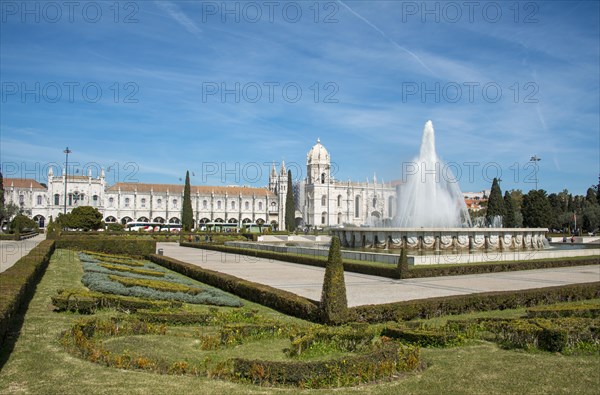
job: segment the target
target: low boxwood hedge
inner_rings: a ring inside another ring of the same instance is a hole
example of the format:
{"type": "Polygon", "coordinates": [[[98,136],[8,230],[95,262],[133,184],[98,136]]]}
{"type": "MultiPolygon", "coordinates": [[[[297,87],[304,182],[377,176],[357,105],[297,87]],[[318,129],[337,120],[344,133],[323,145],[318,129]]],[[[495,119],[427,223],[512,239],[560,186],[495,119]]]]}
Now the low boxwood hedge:
{"type": "Polygon", "coordinates": [[[600,298],[600,282],[589,283],[511,291],[492,292],[464,295],[457,295],[376,305],[367,305],[348,308],[351,321],[376,323],[376,322],[399,321],[409,320],[417,318],[429,318],[446,315],[467,313],[476,311],[499,310],[512,308],[527,307],[544,304],[600,298]]]}
{"type": "Polygon", "coordinates": [[[576,266],[591,265],[595,265],[599,263],[599,259],[596,255],[595,257],[571,259],[567,258],[552,260],[530,260],[509,262],[478,264],[469,264],[429,267],[426,265],[422,265],[410,267],[407,265],[401,265],[400,270],[400,275],[401,279],[463,275],[514,271],[576,266]]]}
{"type": "Polygon", "coordinates": [[[56,248],[62,248],[80,251],[86,251],[100,252],[108,254],[118,254],[136,257],[143,257],[156,252],[156,240],[134,239],[125,239],[117,237],[97,237],[75,236],[61,236],[56,242],[56,248]]]}
{"type": "Polygon", "coordinates": [[[368,353],[322,361],[268,361],[237,358],[233,360],[233,375],[240,380],[260,385],[292,385],[304,388],[327,388],[356,385],[362,383],[370,382],[402,372],[416,370],[421,366],[420,351],[417,347],[403,346],[391,341],[386,341],[368,353]]]}
{"type": "Polygon", "coordinates": [[[457,334],[443,329],[412,329],[401,327],[385,327],[381,335],[396,339],[404,343],[416,344],[422,347],[437,347],[452,346],[460,344],[461,340],[457,334]]]}
{"type": "Polygon", "coordinates": [[[0,344],[2,343],[9,328],[20,308],[24,308],[29,302],[32,296],[34,290],[46,269],[55,248],[55,242],[50,240],[46,240],[41,242],[26,255],[20,259],[12,266],[0,274],[0,344]]]}
{"type": "MultiPolygon", "coordinates": [[[[272,251],[243,248],[215,244],[195,243],[183,242],[179,244],[185,247],[189,247],[236,254],[288,262],[325,268],[328,256],[313,256],[297,255],[272,251]]],[[[398,278],[398,272],[395,266],[391,265],[388,267],[374,265],[366,263],[362,264],[354,262],[343,262],[345,272],[346,271],[391,278],[398,278]]]]}
{"type": "Polygon", "coordinates": [[[141,298],[100,293],[101,292],[93,292],[85,290],[61,290],[55,295],[51,297],[52,303],[57,311],[69,311],[78,312],[84,314],[90,314],[101,308],[114,308],[132,311],[153,309],[177,308],[182,306],[181,302],[173,300],[167,301],[160,301],[141,298]]]}
{"type": "Polygon", "coordinates": [[[174,271],[204,283],[218,288],[246,299],[263,305],[284,313],[290,315],[315,322],[319,320],[319,302],[308,299],[289,292],[277,289],[266,285],[260,284],[245,280],[229,275],[177,260],[169,257],[153,254],[148,257],[153,262],[174,271]]]}
{"type": "Polygon", "coordinates": [[[580,317],[595,318],[600,317],[600,304],[584,304],[580,305],[573,305],[551,306],[539,306],[530,308],[526,311],[529,318],[533,318],[537,317],[542,318],[574,317],[580,317]]]}

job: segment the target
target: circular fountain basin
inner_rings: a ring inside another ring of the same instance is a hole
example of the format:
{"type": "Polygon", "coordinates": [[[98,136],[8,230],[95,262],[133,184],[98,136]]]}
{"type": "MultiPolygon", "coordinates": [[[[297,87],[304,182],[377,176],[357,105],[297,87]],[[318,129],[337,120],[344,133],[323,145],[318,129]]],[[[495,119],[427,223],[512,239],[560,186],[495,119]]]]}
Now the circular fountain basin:
{"type": "Polygon", "coordinates": [[[500,251],[509,250],[538,249],[545,249],[545,234],[549,231],[545,228],[345,228],[341,229],[332,229],[332,234],[339,237],[343,247],[352,248],[395,249],[406,248],[410,251],[500,251]]]}

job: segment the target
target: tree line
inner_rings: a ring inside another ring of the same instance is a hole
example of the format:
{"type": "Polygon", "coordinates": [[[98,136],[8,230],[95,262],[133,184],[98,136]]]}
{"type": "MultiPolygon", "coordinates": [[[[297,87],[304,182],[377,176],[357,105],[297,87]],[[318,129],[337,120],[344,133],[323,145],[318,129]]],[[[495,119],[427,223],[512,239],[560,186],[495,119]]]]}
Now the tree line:
{"type": "Polygon", "coordinates": [[[471,211],[472,221],[476,223],[478,217],[483,217],[486,226],[493,224],[495,218],[502,218],[502,226],[507,228],[518,227],[539,227],[566,233],[596,232],[600,227],[600,176],[599,183],[588,188],[585,196],[572,194],[566,189],[557,193],[548,193],[542,189],[534,189],[525,194],[520,189],[507,190],[503,196],[497,177],[493,181],[487,203],[481,205],[485,208],[478,212],[471,211]]]}

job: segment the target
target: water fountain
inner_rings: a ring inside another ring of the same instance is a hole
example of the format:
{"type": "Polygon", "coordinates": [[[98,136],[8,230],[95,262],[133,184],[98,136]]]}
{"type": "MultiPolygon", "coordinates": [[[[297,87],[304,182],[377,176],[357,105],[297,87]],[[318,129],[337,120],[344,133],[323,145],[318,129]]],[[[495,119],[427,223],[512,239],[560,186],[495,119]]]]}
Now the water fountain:
{"type": "Polygon", "coordinates": [[[471,227],[471,222],[469,214],[457,181],[449,168],[438,158],[435,147],[435,135],[432,122],[428,120],[424,128],[419,156],[405,167],[411,169],[410,174],[406,175],[406,181],[402,186],[397,200],[398,206],[397,226],[401,228],[433,228],[446,228],[471,227]]]}
{"type": "Polygon", "coordinates": [[[435,135],[432,123],[428,121],[424,128],[419,156],[411,163],[410,174],[399,188],[398,199],[398,210],[394,227],[345,228],[332,230],[333,234],[339,237],[344,247],[392,249],[406,248],[413,251],[442,253],[466,251],[471,252],[491,251],[530,250],[543,249],[546,229],[538,228],[478,228],[472,227],[469,214],[457,181],[446,166],[438,158],[435,147],[435,135]]]}

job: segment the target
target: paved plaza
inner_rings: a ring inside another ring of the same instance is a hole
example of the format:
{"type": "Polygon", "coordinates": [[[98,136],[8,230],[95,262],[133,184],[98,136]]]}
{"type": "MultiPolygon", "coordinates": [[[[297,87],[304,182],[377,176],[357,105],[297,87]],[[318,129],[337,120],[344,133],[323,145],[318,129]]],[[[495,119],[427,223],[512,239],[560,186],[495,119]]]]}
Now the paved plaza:
{"type": "Polygon", "coordinates": [[[46,237],[43,233],[29,239],[18,241],[14,241],[0,240],[0,272],[4,271],[13,265],[22,257],[26,255],[46,237]]]}
{"type": "MultiPolygon", "coordinates": [[[[382,277],[346,272],[345,279],[349,306],[387,303],[417,299],[486,292],[528,289],[600,281],[600,264],[584,266],[458,276],[396,280],[382,277]]],[[[241,278],[291,292],[315,300],[320,300],[324,272],[323,268],[302,265],[279,261],[179,246],[175,243],[158,243],[158,247],[163,249],[164,255],[209,269],[229,274],[241,278]]]]}

